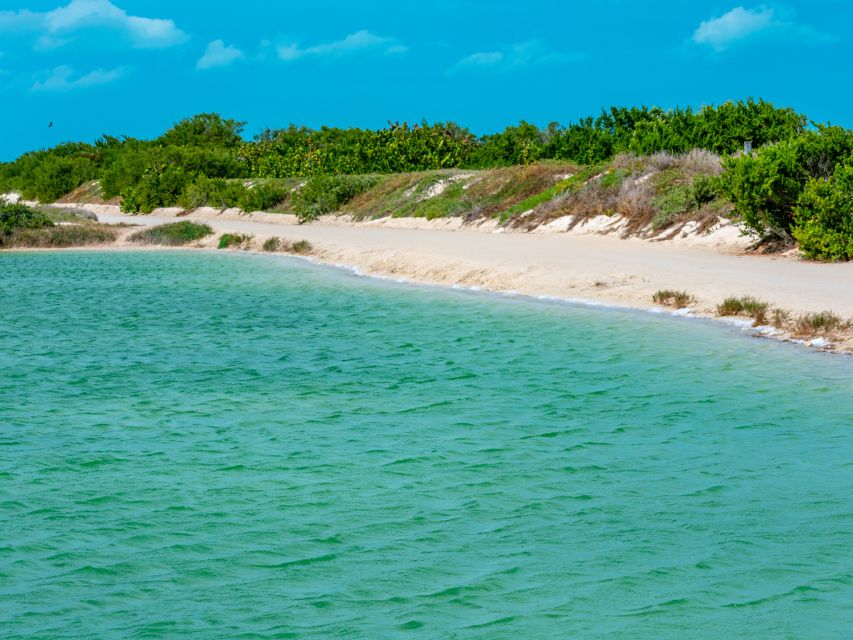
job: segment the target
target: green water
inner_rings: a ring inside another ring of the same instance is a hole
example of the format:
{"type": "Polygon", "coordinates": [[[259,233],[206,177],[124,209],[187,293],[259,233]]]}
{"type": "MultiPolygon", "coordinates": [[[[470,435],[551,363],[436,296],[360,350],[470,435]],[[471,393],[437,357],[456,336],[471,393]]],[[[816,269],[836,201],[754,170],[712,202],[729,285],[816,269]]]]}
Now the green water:
{"type": "Polygon", "coordinates": [[[382,283],[286,258],[188,253],[0,254],[0,638],[190,638],[840,638],[853,628],[853,370],[850,359],[744,337],[739,331],[705,322],[382,283]]]}

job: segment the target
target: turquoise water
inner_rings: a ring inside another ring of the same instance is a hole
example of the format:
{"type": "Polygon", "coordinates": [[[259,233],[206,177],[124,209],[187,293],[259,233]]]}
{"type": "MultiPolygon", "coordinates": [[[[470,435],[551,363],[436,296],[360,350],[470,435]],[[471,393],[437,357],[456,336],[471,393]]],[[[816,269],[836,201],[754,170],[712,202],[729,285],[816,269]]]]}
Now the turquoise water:
{"type": "Polygon", "coordinates": [[[698,321],[381,283],[286,258],[196,253],[50,253],[0,256],[0,638],[135,638],[839,638],[853,628],[853,370],[850,359],[748,338],[733,329],[698,321]]]}

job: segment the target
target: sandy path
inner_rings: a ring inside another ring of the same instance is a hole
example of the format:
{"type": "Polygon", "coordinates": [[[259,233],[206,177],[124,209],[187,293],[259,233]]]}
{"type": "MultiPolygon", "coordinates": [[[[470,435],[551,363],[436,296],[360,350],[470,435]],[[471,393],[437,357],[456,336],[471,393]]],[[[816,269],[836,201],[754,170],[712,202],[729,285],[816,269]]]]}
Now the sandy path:
{"type": "MultiPolygon", "coordinates": [[[[710,311],[728,295],[752,295],[792,311],[818,311],[830,309],[843,316],[853,317],[853,264],[821,264],[800,261],[794,258],[727,254],[708,248],[689,247],[604,236],[563,233],[535,234],[390,228],[367,225],[298,225],[287,223],[224,219],[205,219],[215,230],[251,233],[260,239],[275,235],[292,240],[307,239],[317,248],[316,257],[323,262],[356,266],[366,273],[433,283],[479,286],[493,290],[610,302],[645,308],[652,307],[651,294],[662,288],[684,289],[699,298],[698,311],[710,311]]],[[[133,216],[99,213],[100,220],[110,223],[129,222],[146,226],[176,221],[172,216],[133,216]]]]}

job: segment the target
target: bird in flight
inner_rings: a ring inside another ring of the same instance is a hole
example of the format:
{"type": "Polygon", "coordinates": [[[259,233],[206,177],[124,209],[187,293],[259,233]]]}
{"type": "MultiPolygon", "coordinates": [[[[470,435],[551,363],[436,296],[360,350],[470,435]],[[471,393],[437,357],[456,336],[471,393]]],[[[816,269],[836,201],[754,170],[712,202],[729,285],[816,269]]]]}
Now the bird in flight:
{"type": "Polygon", "coordinates": [[[48,128],[53,128],[54,124],[53,121],[51,121],[48,126],[48,128]]]}

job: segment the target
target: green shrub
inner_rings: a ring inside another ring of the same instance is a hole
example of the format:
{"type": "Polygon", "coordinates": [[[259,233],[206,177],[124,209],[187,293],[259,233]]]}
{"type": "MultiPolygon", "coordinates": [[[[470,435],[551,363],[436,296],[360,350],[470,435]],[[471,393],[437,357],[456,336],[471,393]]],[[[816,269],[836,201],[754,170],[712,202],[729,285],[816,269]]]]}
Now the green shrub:
{"type": "Polygon", "coordinates": [[[767,313],[770,305],[751,296],[745,296],[741,297],[727,297],[722,304],[717,307],[718,316],[745,316],[753,318],[756,324],[767,324],[767,313]]]}
{"type": "Polygon", "coordinates": [[[22,204],[6,204],[0,206],[0,236],[11,233],[20,229],[36,229],[53,226],[53,222],[47,214],[22,204]]]}
{"type": "Polygon", "coordinates": [[[822,311],[824,312],[808,313],[800,315],[796,320],[794,327],[796,333],[802,335],[807,335],[827,333],[842,329],[846,329],[851,326],[851,322],[843,319],[831,311],[822,311]]]}
{"type": "Polygon", "coordinates": [[[717,176],[698,174],[693,179],[691,186],[691,200],[694,207],[699,208],[711,202],[721,195],[719,180],[717,176]]]}
{"type": "Polygon", "coordinates": [[[695,302],[695,298],[685,291],[669,290],[658,290],[653,296],[653,302],[681,309],[689,306],[695,302]]]}
{"type": "Polygon", "coordinates": [[[242,248],[248,245],[252,238],[252,235],[226,233],[219,238],[218,249],[237,248],[242,248]]]}
{"type": "Polygon", "coordinates": [[[277,252],[281,250],[288,245],[280,238],[276,237],[271,237],[264,241],[262,246],[262,250],[266,252],[277,252]]]}
{"type": "Polygon", "coordinates": [[[121,210],[130,213],[150,213],[157,208],[175,205],[193,177],[180,166],[160,166],[150,168],[134,186],[122,192],[121,210]]]}
{"type": "Polygon", "coordinates": [[[693,205],[694,201],[693,196],[693,192],[690,185],[682,184],[677,184],[670,187],[662,194],[653,198],[652,203],[657,210],[657,212],[651,223],[652,230],[659,230],[667,227],[679,216],[687,212],[693,205]]]}
{"type": "Polygon", "coordinates": [[[181,246],[204,238],[214,233],[210,226],[187,221],[156,226],[134,233],[129,237],[129,241],[145,244],[152,244],[170,246],[181,246]]]}
{"type": "Polygon", "coordinates": [[[322,175],[311,177],[293,196],[294,210],[301,223],[309,222],[324,214],[334,212],[358,195],[366,191],[375,185],[378,180],[375,176],[364,176],[342,175],[337,176],[322,175]]]}
{"type": "Polygon", "coordinates": [[[300,240],[295,242],[291,245],[289,250],[294,253],[299,254],[307,254],[312,252],[314,248],[312,244],[306,240],[300,240]]]}
{"type": "Polygon", "coordinates": [[[853,132],[837,127],[819,127],[817,131],[807,131],[796,137],[759,149],[752,154],[724,159],[724,172],[720,181],[722,192],[734,205],[736,213],[740,215],[746,228],[761,239],[791,240],[794,223],[794,209],[809,180],[815,178],[830,178],[837,165],[853,155],[853,132]]]}
{"type": "Polygon", "coordinates": [[[853,166],[839,166],[832,177],[828,179],[811,179],[806,185],[795,208],[795,225],[792,236],[799,242],[801,252],[809,258],[829,261],[853,259],[853,166]]]}
{"type": "Polygon", "coordinates": [[[289,194],[288,190],[273,185],[260,183],[250,187],[244,187],[236,205],[245,212],[264,211],[273,208],[283,202],[289,194]]]}
{"type": "Polygon", "coordinates": [[[201,207],[212,207],[218,209],[224,209],[238,206],[240,200],[243,196],[245,189],[241,184],[228,181],[222,178],[209,178],[203,175],[198,175],[184,187],[183,191],[177,200],[177,204],[185,209],[195,209],[201,207]]]}

